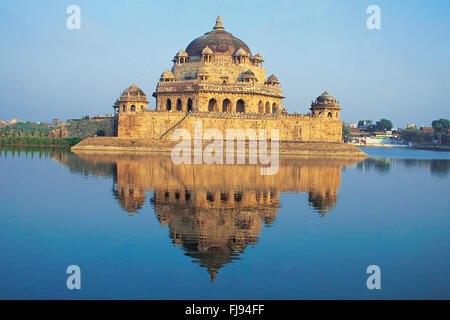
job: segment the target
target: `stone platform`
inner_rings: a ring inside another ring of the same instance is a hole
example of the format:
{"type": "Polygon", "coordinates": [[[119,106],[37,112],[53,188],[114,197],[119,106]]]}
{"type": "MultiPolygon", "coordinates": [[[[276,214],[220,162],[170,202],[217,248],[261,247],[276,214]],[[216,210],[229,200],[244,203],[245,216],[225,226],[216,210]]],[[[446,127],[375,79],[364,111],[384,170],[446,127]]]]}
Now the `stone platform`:
{"type": "MultiPolygon", "coordinates": [[[[96,137],[92,138],[86,138],[70,149],[75,152],[79,151],[110,152],[132,153],[141,152],[171,153],[174,146],[180,142],[163,139],[155,139],[107,137],[96,137]]],[[[311,156],[364,158],[368,155],[353,145],[344,143],[322,142],[293,142],[279,141],[279,153],[281,156],[285,155],[300,156],[304,155],[311,156]]],[[[212,142],[210,141],[202,141],[203,149],[212,142]]],[[[248,146],[249,142],[247,140],[245,149],[248,153],[248,146]]],[[[271,149],[270,141],[267,147],[270,152],[271,149]]]]}

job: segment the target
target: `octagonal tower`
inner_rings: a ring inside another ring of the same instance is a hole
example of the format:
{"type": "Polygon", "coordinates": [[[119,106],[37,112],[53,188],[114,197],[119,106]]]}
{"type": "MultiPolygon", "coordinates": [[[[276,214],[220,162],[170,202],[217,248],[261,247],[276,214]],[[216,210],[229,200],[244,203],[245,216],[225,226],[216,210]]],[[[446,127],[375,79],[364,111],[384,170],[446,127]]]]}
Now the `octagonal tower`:
{"type": "Polygon", "coordinates": [[[133,83],[130,87],[123,91],[119,99],[118,98],[113,106],[115,114],[130,113],[140,112],[141,113],[147,110],[147,106],[149,102],[147,100],[147,96],[142,89],[138,87],[133,83]]]}
{"type": "Polygon", "coordinates": [[[338,101],[325,90],[322,94],[313,101],[310,108],[312,117],[318,117],[320,118],[325,117],[331,119],[339,120],[339,113],[341,109],[338,101]]]}

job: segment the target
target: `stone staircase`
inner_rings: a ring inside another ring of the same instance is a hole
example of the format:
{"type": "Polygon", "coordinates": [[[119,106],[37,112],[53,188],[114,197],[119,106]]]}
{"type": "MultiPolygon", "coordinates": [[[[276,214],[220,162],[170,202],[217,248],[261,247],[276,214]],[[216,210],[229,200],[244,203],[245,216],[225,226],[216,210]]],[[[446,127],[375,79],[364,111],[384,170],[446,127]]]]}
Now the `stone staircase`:
{"type": "Polygon", "coordinates": [[[167,130],[161,135],[159,139],[161,139],[170,132],[181,123],[189,116],[189,113],[187,112],[184,117],[180,120],[174,125],[167,130]]]}

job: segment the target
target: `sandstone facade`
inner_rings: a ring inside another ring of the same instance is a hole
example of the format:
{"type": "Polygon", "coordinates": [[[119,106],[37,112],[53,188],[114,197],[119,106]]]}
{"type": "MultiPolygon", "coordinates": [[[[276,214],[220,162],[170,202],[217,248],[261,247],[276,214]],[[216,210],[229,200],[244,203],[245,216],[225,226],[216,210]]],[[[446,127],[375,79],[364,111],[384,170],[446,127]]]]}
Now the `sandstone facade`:
{"type": "Polygon", "coordinates": [[[217,129],[221,131],[225,139],[226,129],[244,129],[242,130],[255,129],[258,133],[258,129],[264,129],[268,130],[268,138],[271,138],[270,134],[272,129],[277,129],[279,133],[279,139],[282,141],[305,141],[328,142],[341,142],[342,130],[342,122],[336,119],[320,118],[316,118],[306,115],[284,114],[250,114],[228,113],[192,112],[187,114],[182,112],[166,112],[151,111],[138,114],[125,114],[119,116],[118,129],[118,136],[121,137],[137,138],[170,139],[174,129],[186,129],[193,134],[195,121],[201,121],[204,131],[208,129],[217,129]]]}
{"type": "Polygon", "coordinates": [[[181,50],[174,56],[172,69],[164,71],[153,95],[156,99],[156,106],[154,110],[147,110],[147,97],[143,91],[134,85],[124,91],[114,105],[118,137],[164,139],[170,139],[172,132],[176,129],[185,129],[193,134],[195,121],[201,121],[204,130],[219,129],[225,138],[226,129],[267,129],[269,134],[272,129],[278,129],[280,141],[342,142],[342,123],[339,119],[340,106],[336,99],[325,92],[311,105],[311,113],[306,115],[289,114],[282,104],[282,95],[280,83],[273,74],[266,79],[266,71],[263,67],[264,60],[260,54],[253,55],[247,45],[224,30],[220,16],[213,30],[192,41],[185,50],[181,50]]]}

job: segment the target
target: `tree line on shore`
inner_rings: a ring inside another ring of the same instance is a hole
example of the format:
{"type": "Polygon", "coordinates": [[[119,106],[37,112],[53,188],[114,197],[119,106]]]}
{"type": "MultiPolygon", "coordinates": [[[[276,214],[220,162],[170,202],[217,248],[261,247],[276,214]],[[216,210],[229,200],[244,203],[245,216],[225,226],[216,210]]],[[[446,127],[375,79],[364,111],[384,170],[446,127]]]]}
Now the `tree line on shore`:
{"type": "Polygon", "coordinates": [[[448,133],[450,128],[450,121],[447,119],[440,119],[432,121],[432,131],[426,131],[420,130],[416,128],[409,128],[403,129],[400,133],[402,139],[407,142],[411,142],[419,144],[432,144],[433,140],[438,142],[439,144],[448,145],[450,144],[450,134],[448,133]]]}
{"type": "Polygon", "coordinates": [[[48,137],[51,131],[55,129],[59,129],[61,127],[44,122],[35,123],[35,122],[28,121],[26,122],[17,122],[0,128],[0,136],[5,137],[20,137],[27,136],[44,137],[48,137]]]}
{"type": "MultiPolygon", "coordinates": [[[[406,142],[412,142],[418,144],[431,144],[436,140],[439,144],[450,145],[450,134],[448,133],[450,129],[450,120],[441,118],[437,120],[432,121],[431,125],[434,130],[423,130],[412,127],[406,128],[398,131],[399,137],[406,142]]],[[[374,124],[372,120],[360,120],[358,123],[358,128],[364,128],[369,133],[382,132],[391,131],[393,127],[392,122],[386,119],[382,119],[374,124]]],[[[343,139],[346,140],[351,137],[351,133],[347,126],[343,126],[343,139]]]]}
{"type": "Polygon", "coordinates": [[[365,126],[366,130],[371,133],[383,131],[383,132],[390,131],[393,127],[393,125],[391,121],[383,118],[381,119],[375,123],[372,122],[372,120],[361,120],[357,123],[359,128],[365,126]]]}
{"type": "Polygon", "coordinates": [[[49,146],[64,147],[68,147],[72,146],[76,144],[82,140],[81,138],[56,138],[50,137],[28,136],[10,136],[6,137],[2,136],[0,139],[0,145],[19,145],[42,146],[49,146]]]}
{"type": "Polygon", "coordinates": [[[17,122],[0,128],[0,145],[19,145],[42,146],[71,147],[82,140],[78,138],[64,138],[51,136],[51,133],[56,129],[60,129],[60,127],[56,125],[43,122],[37,123],[28,121],[26,122],[17,122]]]}

